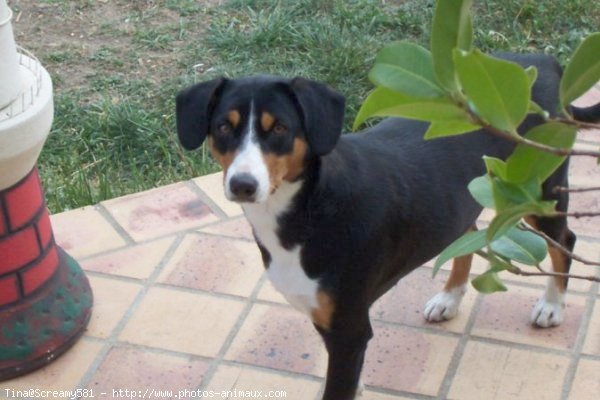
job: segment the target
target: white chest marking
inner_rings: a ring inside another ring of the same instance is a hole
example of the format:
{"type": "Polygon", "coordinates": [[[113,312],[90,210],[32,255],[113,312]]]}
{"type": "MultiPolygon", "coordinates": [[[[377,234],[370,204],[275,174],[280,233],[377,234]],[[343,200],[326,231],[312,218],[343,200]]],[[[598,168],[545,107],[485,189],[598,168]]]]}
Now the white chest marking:
{"type": "Polygon", "coordinates": [[[318,281],[308,278],[301,266],[301,247],[297,246],[290,250],[283,248],[276,233],[277,227],[277,217],[288,208],[291,200],[300,187],[300,183],[289,183],[285,182],[263,203],[257,203],[243,205],[244,211],[259,241],[269,251],[271,258],[271,262],[267,270],[267,274],[273,285],[286,299],[289,303],[300,311],[309,315],[318,305],[317,301],[318,281]]]}

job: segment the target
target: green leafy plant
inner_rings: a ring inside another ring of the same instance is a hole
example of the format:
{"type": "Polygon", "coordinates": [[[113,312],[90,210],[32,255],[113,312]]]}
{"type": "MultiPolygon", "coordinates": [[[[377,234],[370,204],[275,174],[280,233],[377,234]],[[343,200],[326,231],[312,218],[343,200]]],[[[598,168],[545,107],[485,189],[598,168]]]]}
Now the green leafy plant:
{"type": "MultiPolygon", "coordinates": [[[[473,180],[469,186],[470,193],[483,207],[495,210],[495,216],[486,229],[467,233],[444,250],[434,264],[434,274],[449,259],[474,253],[488,260],[490,268],[471,282],[477,290],[487,293],[506,290],[498,274],[503,271],[524,275],[554,275],[539,266],[548,254],[547,241],[571,257],[590,265],[600,265],[600,263],[584,260],[525,223],[524,218],[530,216],[600,216],[600,212],[566,214],[556,211],[555,202],[543,200],[541,185],[563,162],[567,156],[591,156],[600,160],[600,151],[573,150],[578,129],[600,126],[576,121],[567,112],[569,104],[588,90],[600,79],[600,33],[591,34],[579,45],[565,69],[560,84],[560,100],[563,117],[554,117],[531,100],[531,89],[538,74],[534,67],[524,69],[520,65],[488,55],[473,47],[473,25],[470,11],[472,0],[438,0],[434,14],[431,35],[431,52],[421,46],[405,41],[389,44],[378,53],[368,77],[376,87],[363,103],[354,123],[355,129],[371,117],[397,116],[430,122],[425,138],[430,139],[461,134],[481,128],[518,144],[506,161],[484,156],[487,173],[473,180]],[[522,136],[516,130],[530,112],[539,114],[546,120],[522,136]],[[518,264],[536,267],[535,271],[524,270],[518,264]]],[[[599,280],[596,276],[569,276],[576,278],[599,280]]]]}

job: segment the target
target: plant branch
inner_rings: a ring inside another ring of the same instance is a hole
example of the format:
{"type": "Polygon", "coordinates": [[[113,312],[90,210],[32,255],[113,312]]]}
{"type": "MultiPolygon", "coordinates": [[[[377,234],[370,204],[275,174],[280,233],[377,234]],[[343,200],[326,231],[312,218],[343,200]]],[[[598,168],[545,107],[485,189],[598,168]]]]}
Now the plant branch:
{"type": "MultiPolygon", "coordinates": [[[[593,276],[572,274],[568,273],[552,272],[544,270],[539,264],[535,266],[539,272],[529,272],[522,269],[512,264],[513,263],[507,263],[511,266],[505,270],[516,275],[527,276],[543,276],[562,277],[567,278],[587,280],[596,282],[600,282],[600,277],[593,276]]],[[[487,260],[489,258],[489,254],[484,251],[481,250],[474,252],[487,260]]]]}
{"type": "Polygon", "coordinates": [[[490,133],[518,144],[524,145],[549,153],[561,156],[571,156],[569,155],[586,156],[600,158],[600,152],[589,150],[579,150],[562,148],[558,148],[550,146],[530,140],[519,135],[510,133],[497,128],[482,120],[474,112],[467,108],[467,111],[473,120],[473,122],[479,125],[490,133]]]}
{"type": "Polygon", "coordinates": [[[557,249],[567,256],[574,260],[575,260],[587,265],[600,266],[600,262],[591,261],[577,255],[567,249],[559,243],[553,239],[543,232],[539,231],[528,226],[524,224],[520,224],[518,229],[531,232],[545,239],[549,244],[557,249]]]}
{"type": "Polygon", "coordinates": [[[554,193],[567,193],[565,192],[572,193],[576,193],[594,191],[600,191],[600,187],[579,188],[569,188],[561,186],[556,186],[553,190],[554,193]]]}
{"type": "Polygon", "coordinates": [[[592,217],[600,217],[600,212],[556,212],[553,214],[547,216],[552,217],[573,217],[579,219],[577,218],[592,217]]]}
{"type": "Polygon", "coordinates": [[[600,130],[600,124],[591,123],[579,121],[573,119],[561,117],[557,117],[555,118],[551,118],[548,120],[578,127],[580,129],[591,129],[600,130]]]}

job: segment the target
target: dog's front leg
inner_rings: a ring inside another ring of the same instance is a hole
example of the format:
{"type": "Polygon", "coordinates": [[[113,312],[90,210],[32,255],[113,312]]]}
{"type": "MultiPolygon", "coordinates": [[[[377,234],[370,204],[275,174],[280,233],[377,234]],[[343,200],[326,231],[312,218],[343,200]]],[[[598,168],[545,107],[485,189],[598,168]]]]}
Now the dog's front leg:
{"type": "Polygon", "coordinates": [[[317,329],[323,338],[329,355],[325,389],[323,397],[323,400],[354,400],[357,393],[364,357],[368,342],[372,336],[372,330],[367,318],[365,324],[348,323],[340,324],[335,328],[325,331],[317,326],[317,329]]]}

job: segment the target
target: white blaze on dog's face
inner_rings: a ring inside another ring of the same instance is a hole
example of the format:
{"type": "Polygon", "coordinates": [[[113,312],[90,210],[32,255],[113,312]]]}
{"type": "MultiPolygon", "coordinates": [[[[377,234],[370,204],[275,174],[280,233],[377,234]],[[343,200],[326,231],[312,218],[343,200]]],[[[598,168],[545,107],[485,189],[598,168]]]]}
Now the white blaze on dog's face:
{"type": "Polygon", "coordinates": [[[286,94],[271,87],[248,96],[241,96],[237,93],[223,93],[221,101],[214,114],[208,139],[210,150],[224,170],[224,192],[229,200],[239,202],[262,203],[285,181],[292,182],[302,174],[308,147],[302,131],[302,125],[297,108],[286,94]]]}
{"type": "Polygon", "coordinates": [[[254,128],[255,120],[253,105],[251,105],[247,126],[246,126],[242,135],[243,139],[239,150],[235,155],[232,162],[224,173],[224,183],[225,195],[229,200],[234,201],[247,197],[252,198],[251,192],[253,195],[254,202],[264,202],[271,190],[271,185],[270,174],[258,141],[258,137],[254,128]]]}

